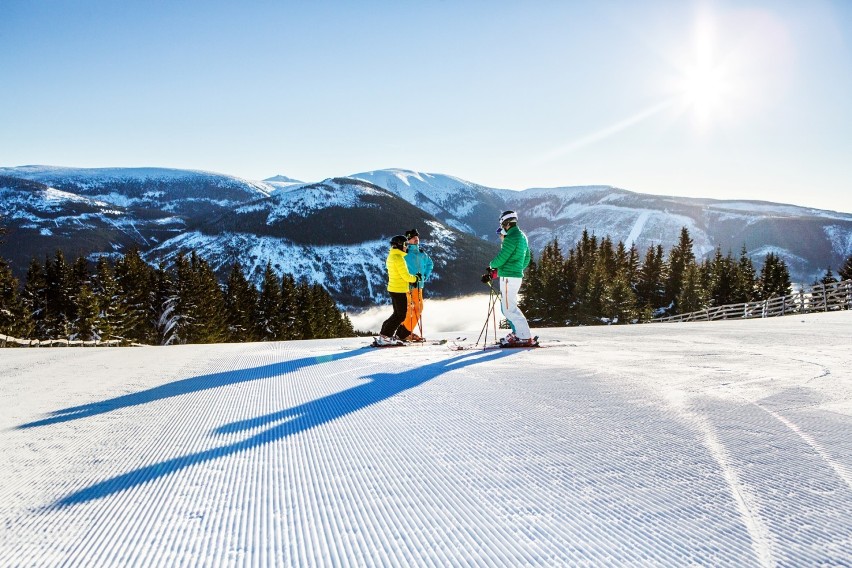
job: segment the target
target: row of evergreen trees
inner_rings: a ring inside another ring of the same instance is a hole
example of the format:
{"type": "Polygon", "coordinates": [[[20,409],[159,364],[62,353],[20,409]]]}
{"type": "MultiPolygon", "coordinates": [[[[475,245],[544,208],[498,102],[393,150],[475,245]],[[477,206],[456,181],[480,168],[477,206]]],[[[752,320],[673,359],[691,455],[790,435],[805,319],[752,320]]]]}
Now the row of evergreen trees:
{"type": "MultiPolygon", "coordinates": [[[[698,263],[693,250],[693,241],[686,227],[681,230],[679,241],[665,256],[662,245],[650,246],[642,260],[635,244],[628,250],[622,241],[614,245],[609,236],[601,239],[584,231],[580,240],[564,255],[556,239],[547,245],[538,259],[530,264],[523,283],[520,306],[533,326],[593,325],[603,323],[623,323],[647,321],[654,317],[687,313],[715,306],[763,300],[792,293],[789,271],[785,261],[773,253],[768,253],[758,274],[744,246],[738,258],[717,248],[713,257],[698,263]]],[[[840,271],[841,280],[852,279],[852,255],[840,271]]],[[[830,268],[820,282],[837,282],[830,268]]]]}
{"type": "Polygon", "coordinates": [[[23,338],[87,340],[118,340],[150,344],[212,343],[324,338],[354,336],[353,327],[347,315],[339,311],[330,295],[321,285],[295,281],[292,275],[277,276],[268,263],[259,289],[249,282],[239,263],[234,264],[224,286],[219,283],[210,265],[194,253],[178,255],[170,266],[162,262],[156,269],[146,263],[135,249],[113,262],[102,256],[92,271],[85,257],[68,263],[61,250],[43,263],[32,260],[21,291],[6,261],[0,259],[0,333],[23,338]]]}

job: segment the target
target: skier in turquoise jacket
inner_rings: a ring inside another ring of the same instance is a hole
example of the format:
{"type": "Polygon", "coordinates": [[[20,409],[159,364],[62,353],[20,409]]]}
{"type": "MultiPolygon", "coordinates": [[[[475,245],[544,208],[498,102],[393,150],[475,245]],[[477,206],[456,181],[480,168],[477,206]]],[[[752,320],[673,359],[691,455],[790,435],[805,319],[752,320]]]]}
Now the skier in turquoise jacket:
{"type": "Polygon", "coordinates": [[[425,340],[422,336],[422,324],[419,328],[420,334],[414,332],[421,320],[424,304],[423,300],[424,284],[431,274],[433,269],[433,260],[420,247],[419,233],[416,228],[405,232],[408,244],[405,260],[408,270],[412,274],[421,274],[421,278],[416,284],[412,285],[408,293],[408,306],[404,325],[411,333],[406,340],[416,342],[425,340]]]}

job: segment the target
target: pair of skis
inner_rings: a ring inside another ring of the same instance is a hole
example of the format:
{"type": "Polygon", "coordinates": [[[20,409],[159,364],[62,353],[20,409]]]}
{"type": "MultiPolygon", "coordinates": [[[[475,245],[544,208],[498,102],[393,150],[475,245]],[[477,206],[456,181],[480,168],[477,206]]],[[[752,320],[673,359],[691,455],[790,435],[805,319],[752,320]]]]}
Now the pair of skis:
{"type": "Polygon", "coordinates": [[[473,345],[455,344],[451,345],[449,349],[458,351],[467,350],[484,350],[507,349],[528,349],[541,347],[538,336],[534,336],[529,343],[505,343],[503,342],[491,344],[486,344],[481,347],[477,344],[473,345]]]}
{"type": "Polygon", "coordinates": [[[377,343],[375,338],[372,343],[367,346],[374,348],[399,347],[405,347],[423,345],[445,345],[452,341],[454,342],[467,340],[465,338],[458,337],[453,340],[444,339],[433,341],[426,340],[413,342],[402,342],[384,345],[377,343]]]}
{"type": "Polygon", "coordinates": [[[481,349],[485,350],[498,349],[528,349],[541,347],[538,336],[535,336],[530,343],[511,344],[507,343],[497,343],[480,347],[478,345],[465,344],[467,337],[457,337],[453,339],[444,339],[433,341],[415,342],[409,343],[403,342],[385,345],[378,344],[375,340],[367,347],[378,348],[387,348],[406,347],[418,345],[431,345],[436,346],[441,345],[445,345],[451,350],[456,351],[481,349]]]}

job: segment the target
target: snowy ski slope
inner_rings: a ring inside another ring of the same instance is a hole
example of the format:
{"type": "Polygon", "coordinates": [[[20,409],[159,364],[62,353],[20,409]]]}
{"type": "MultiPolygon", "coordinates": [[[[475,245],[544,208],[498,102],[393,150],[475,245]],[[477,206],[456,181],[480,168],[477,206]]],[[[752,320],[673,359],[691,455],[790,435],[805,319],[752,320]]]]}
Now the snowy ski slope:
{"type": "Polygon", "coordinates": [[[848,566],[852,565],[852,311],[765,320],[539,330],[548,348],[535,350],[455,351],[432,345],[386,350],[364,349],[366,338],[282,343],[130,348],[4,349],[0,358],[0,566],[848,566]]]}

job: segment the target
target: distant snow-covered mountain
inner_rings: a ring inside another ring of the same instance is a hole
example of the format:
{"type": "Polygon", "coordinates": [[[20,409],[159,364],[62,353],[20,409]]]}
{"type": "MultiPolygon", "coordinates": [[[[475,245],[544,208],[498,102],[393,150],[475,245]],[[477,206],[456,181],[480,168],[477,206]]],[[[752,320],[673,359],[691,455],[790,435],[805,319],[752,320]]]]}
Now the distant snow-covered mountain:
{"type": "Polygon", "coordinates": [[[810,283],[830,266],[837,268],[852,252],[852,214],[758,201],[704,199],[641,194],[609,186],[535,188],[519,191],[489,188],[448,176],[393,169],[352,176],[368,179],[414,204],[433,202],[438,205],[431,211],[439,219],[496,243],[497,219],[502,211],[511,209],[517,211],[534,250],[540,250],[555,238],[568,247],[574,244],[585,230],[600,237],[608,235],[616,242],[635,243],[642,253],[650,246],[661,244],[667,249],[677,241],[681,227],[687,227],[694,240],[696,253],[699,257],[709,255],[719,246],[725,255],[730,249],[736,256],[744,245],[754,261],[760,265],[767,252],[773,252],[785,259],[796,282],[810,283]],[[452,204],[457,202],[461,205],[453,209],[452,204]]]}
{"type": "Polygon", "coordinates": [[[43,259],[60,247],[68,256],[116,254],[136,245],[151,262],[188,250],[198,250],[223,275],[238,259],[257,280],[269,260],[277,270],[325,285],[342,306],[363,306],[385,298],[385,260],[388,238],[416,226],[437,266],[429,291],[436,296],[454,296],[482,289],[478,277],[499,246],[494,231],[501,211],[516,210],[536,252],[555,238],[570,247],[584,231],[636,245],[643,254],[649,245],[673,246],[683,225],[691,231],[697,256],[712,254],[716,247],[737,253],[744,244],[758,265],[768,251],[785,258],[795,281],[808,283],[852,254],[852,215],[766,202],[698,199],[640,194],[608,186],[537,188],[519,191],[487,187],[451,176],[398,169],[377,170],[310,184],[281,175],[259,181],[200,171],[147,168],[88,169],[39,166],[0,168],[0,213],[9,233],[0,248],[0,256],[10,259],[17,276],[22,276],[31,258],[43,259]]]}
{"type": "Polygon", "coordinates": [[[449,226],[391,193],[370,183],[349,178],[339,178],[302,186],[298,191],[278,192],[267,198],[245,204],[190,233],[180,235],[148,251],[149,258],[168,258],[182,250],[195,250],[210,260],[215,268],[225,271],[238,259],[255,281],[259,281],[267,262],[271,262],[274,268],[324,285],[341,304],[354,306],[372,304],[386,297],[386,270],[384,265],[390,238],[410,228],[418,227],[425,248],[435,261],[435,269],[429,287],[431,293],[442,296],[452,296],[472,292],[481,287],[478,277],[498,247],[449,226]]]}

